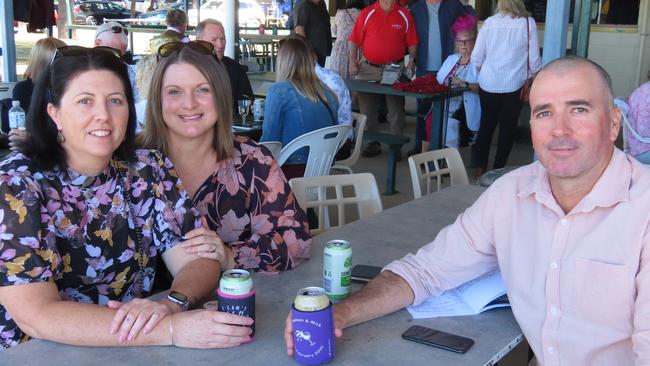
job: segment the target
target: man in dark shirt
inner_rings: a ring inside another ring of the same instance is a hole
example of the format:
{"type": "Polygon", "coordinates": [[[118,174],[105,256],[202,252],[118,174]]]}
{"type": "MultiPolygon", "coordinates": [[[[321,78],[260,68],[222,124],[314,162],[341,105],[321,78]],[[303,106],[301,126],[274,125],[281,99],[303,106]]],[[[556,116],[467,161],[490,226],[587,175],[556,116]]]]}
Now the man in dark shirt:
{"type": "Polygon", "coordinates": [[[332,47],[332,38],[330,24],[330,17],[323,0],[304,0],[296,10],[295,19],[296,25],[294,29],[295,33],[307,38],[316,53],[318,64],[324,68],[326,57],[330,55],[332,47]]]}
{"type": "Polygon", "coordinates": [[[252,101],[254,96],[250,82],[243,67],[236,61],[224,55],[224,51],[226,46],[226,42],[225,31],[222,23],[217,20],[208,18],[201,21],[196,28],[196,39],[206,41],[212,43],[214,47],[215,56],[222,62],[225,67],[229,77],[233,99],[233,105],[235,112],[237,109],[237,101],[246,97],[252,101]]]}

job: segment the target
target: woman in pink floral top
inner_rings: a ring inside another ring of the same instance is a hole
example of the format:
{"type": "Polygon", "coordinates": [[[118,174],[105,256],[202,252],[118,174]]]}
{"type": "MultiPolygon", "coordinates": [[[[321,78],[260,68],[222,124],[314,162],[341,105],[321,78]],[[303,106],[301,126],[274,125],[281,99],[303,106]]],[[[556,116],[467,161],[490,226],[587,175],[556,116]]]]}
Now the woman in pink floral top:
{"type": "Polygon", "coordinates": [[[232,103],[227,74],[223,66],[212,55],[212,44],[196,40],[188,45],[180,43],[169,45],[160,60],[152,78],[147,109],[147,122],[141,137],[143,146],[161,150],[169,157],[199,212],[216,235],[211,242],[196,241],[183,244],[188,252],[219,260],[223,269],[236,268],[274,272],[291,269],[308,257],[311,241],[306,216],[295,199],[280,168],[268,150],[247,138],[232,134],[232,103]]]}

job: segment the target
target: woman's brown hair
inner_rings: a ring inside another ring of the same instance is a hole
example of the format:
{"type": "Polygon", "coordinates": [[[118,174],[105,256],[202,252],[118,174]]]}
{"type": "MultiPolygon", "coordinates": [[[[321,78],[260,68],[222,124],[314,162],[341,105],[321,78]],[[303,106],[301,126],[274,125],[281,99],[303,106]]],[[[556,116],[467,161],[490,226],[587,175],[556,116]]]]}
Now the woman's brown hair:
{"type": "Polygon", "coordinates": [[[195,67],[206,79],[211,89],[217,116],[217,122],[214,126],[213,147],[217,154],[218,161],[232,157],[233,148],[232,118],[233,114],[231,89],[228,75],[223,65],[212,54],[204,54],[192,49],[192,47],[182,47],[180,50],[160,59],[151,79],[148,95],[144,128],[139,138],[139,145],[144,148],[155,149],[168,155],[169,147],[166,138],[168,128],[165,122],[162,110],[162,101],[161,94],[164,75],[170,65],[183,63],[195,67]]]}

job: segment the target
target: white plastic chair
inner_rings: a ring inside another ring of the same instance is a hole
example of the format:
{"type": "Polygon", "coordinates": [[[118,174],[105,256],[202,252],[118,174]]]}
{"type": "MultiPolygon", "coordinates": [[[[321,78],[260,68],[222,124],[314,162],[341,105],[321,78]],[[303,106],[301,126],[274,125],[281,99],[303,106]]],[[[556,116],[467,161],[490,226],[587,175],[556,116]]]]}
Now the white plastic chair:
{"type": "Polygon", "coordinates": [[[353,112],[352,116],[354,127],[354,134],[355,144],[351,154],[347,159],[335,161],[335,165],[331,167],[331,169],[344,171],[349,174],[353,174],[353,170],[351,168],[358,160],[360,155],[367,118],[364,114],[353,112]]]}
{"type": "Polygon", "coordinates": [[[309,153],[304,176],[306,177],[327,175],[332,164],[335,155],[342,142],[349,134],[351,126],[345,125],[336,125],[319,129],[305,134],[296,138],[285,146],[281,151],[277,159],[279,165],[282,166],[294,152],[304,147],[309,147],[309,153]]]}
{"type": "Polygon", "coordinates": [[[442,177],[445,175],[450,175],[451,185],[468,185],[469,181],[466,170],[459,152],[456,148],[445,148],[440,150],[429,151],[411,156],[408,160],[413,189],[414,199],[420,198],[423,194],[423,188],[426,182],[426,195],[432,191],[432,179],[436,181],[435,191],[440,190],[442,177]],[[444,166],[439,162],[444,161],[444,166]]]}
{"type": "Polygon", "coordinates": [[[318,228],[312,228],[311,233],[315,235],[332,226],[330,222],[330,211],[337,213],[337,227],[349,222],[347,218],[356,212],[359,219],[371,216],[383,210],[381,200],[374,175],[370,173],[355,174],[335,175],[294,178],[289,181],[290,186],[298,202],[303,209],[312,208],[317,209],[318,221],[318,228]],[[350,206],[356,207],[355,212],[350,212],[350,206]],[[329,210],[330,207],[336,207],[336,210],[329,210]],[[346,212],[351,215],[346,216],[346,212]]]}
{"type": "Polygon", "coordinates": [[[11,98],[12,98],[13,93],[13,89],[17,82],[0,82],[0,99],[11,98]]]}
{"type": "Polygon", "coordinates": [[[258,144],[266,147],[272,153],[273,157],[277,159],[281,150],[282,150],[282,143],[278,141],[266,141],[264,142],[259,142],[258,144]]]}

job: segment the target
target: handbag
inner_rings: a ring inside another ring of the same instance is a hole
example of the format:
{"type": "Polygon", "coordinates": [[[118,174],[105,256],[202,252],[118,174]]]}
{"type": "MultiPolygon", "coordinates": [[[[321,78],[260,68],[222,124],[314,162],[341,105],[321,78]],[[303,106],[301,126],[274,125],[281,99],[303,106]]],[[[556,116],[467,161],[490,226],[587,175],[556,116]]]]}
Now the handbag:
{"type": "Polygon", "coordinates": [[[529,97],[531,86],[532,86],[533,78],[529,77],[530,73],[530,61],[529,54],[530,42],[529,19],[530,18],[526,18],[527,28],[527,50],[526,55],[527,63],[526,80],[520,90],[520,100],[525,103],[529,103],[529,97]]]}
{"type": "Polygon", "coordinates": [[[403,65],[391,64],[387,64],[382,67],[382,72],[381,77],[380,84],[387,85],[392,85],[402,80],[405,75],[405,68],[403,65]]]}

